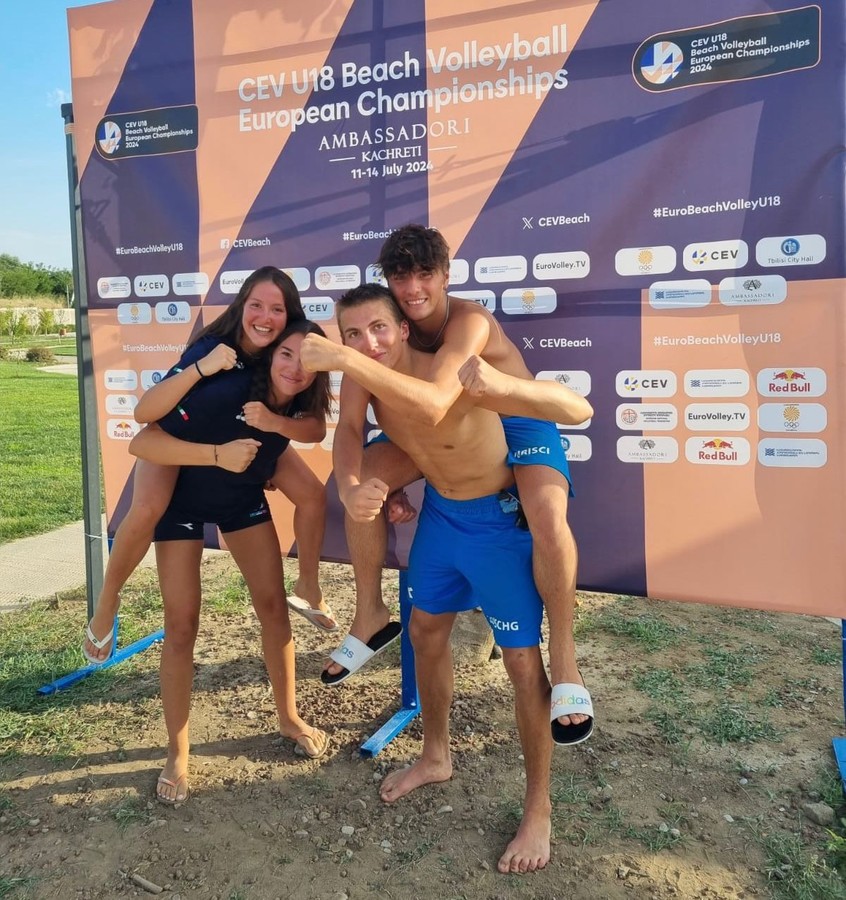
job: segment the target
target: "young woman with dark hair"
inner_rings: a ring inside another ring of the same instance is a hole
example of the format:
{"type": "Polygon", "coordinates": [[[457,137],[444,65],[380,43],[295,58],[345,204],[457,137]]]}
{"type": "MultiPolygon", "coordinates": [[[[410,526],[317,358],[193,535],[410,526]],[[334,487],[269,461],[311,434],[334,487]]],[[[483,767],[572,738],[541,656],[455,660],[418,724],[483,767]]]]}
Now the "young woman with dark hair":
{"type": "MultiPolygon", "coordinates": [[[[134,412],[137,422],[153,422],[168,412],[205,378],[237,366],[250,367],[259,353],[275,342],[289,322],[306,321],[298,290],[290,277],[275,266],[265,266],[251,273],[226,311],[197,335],[185,352],[182,369],[145,392],[134,412]]],[[[93,664],[105,661],[112,652],[114,620],[120,605],[119,592],[150,547],[154,528],[169,503],[179,470],[171,460],[159,465],[141,460],[135,467],[132,505],[116,533],[112,543],[102,589],[82,647],[83,655],[93,664]]],[[[325,522],[325,488],[295,451],[288,452],[273,476],[273,482],[295,506],[294,528],[297,539],[300,573],[290,602],[307,606],[313,624],[332,632],[338,627],[322,598],[318,580],[318,566],[325,522]]]]}
{"type": "MultiPolygon", "coordinates": [[[[305,372],[300,363],[300,346],[306,333],[324,334],[318,325],[301,320],[289,325],[252,371],[233,369],[208,377],[169,413],[140,432],[130,444],[130,452],[149,462],[175,461],[180,467],[172,497],[155,530],[157,563],[164,606],[165,634],[160,673],[163,708],[168,735],[168,757],[157,784],[157,798],[167,804],[187,799],[189,748],[188,723],[193,672],[193,650],[198,629],[201,600],[200,572],[204,523],[215,523],[224,535],[227,547],[242,572],[260,623],[263,653],[275,701],[281,735],[295,742],[295,752],[316,759],[324,754],[329,743],[326,733],[304,721],[298,713],[295,696],[295,655],[284,585],[282,558],[263,488],[280,458],[289,453],[288,440],[314,442],[324,439],[330,398],[328,376],[305,372]]],[[[190,349],[179,363],[183,370],[190,365],[190,349]]]]}

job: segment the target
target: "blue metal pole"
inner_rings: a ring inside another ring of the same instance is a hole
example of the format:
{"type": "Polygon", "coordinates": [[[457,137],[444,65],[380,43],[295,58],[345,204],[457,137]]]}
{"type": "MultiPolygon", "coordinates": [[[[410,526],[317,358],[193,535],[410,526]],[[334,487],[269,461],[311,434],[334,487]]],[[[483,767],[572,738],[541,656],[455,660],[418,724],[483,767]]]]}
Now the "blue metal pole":
{"type": "Polygon", "coordinates": [[[145,650],[150,646],[164,638],[164,630],[162,629],[143,638],[112,654],[107,660],[100,664],[90,664],[38,689],[38,693],[44,695],[50,695],[66,688],[91,675],[104,670],[120,663],[128,658],[145,650]]]}
{"type": "Polygon", "coordinates": [[[419,698],[417,688],[414,655],[409,635],[409,627],[411,608],[408,598],[406,569],[399,572],[400,617],[403,628],[401,639],[401,709],[361,746],[359,754],[370,759],[375,756],[419,714],[419,698]]]}
{"type": "MultiPolygon", "coordinates": [[[[846,738],[842,737],[833,738],[833,748],[840,775],[843,792],[846,794],[846,738]]],[[[841,623],[842,649],[843,682],[844,714],[846,718],[846,618],[841,623]]]]}

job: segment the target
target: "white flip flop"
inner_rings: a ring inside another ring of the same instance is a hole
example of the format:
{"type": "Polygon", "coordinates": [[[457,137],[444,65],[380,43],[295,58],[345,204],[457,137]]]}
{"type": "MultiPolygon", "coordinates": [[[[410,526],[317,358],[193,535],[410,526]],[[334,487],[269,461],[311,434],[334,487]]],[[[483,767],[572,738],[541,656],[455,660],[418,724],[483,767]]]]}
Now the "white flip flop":
{"type": "Polygon", "coordinates": [[[338,631],[339,627],[331,610],[328,606],[325,610],[315,609],[310,606],[307,601],[293,594],[287,596],[287,604],[290,609],[300,614],[321,631],[330,633],[338,631]],[[320,621],[320,617],[331,619],[334,623],[333,627],[327,626],[320,621]]]}
{"type": "MultiPolygon", "coordinates": [[[[110,630],[101,640],[96,637],[91,629],[89,621],[86,627],[86,636],[93,646],[98,650],[102,649],[112,641],[114,636],[114,629],[110,630]]],[[[93,656],[89,654],[83,641],[81,649],[83,655],[91,664],[100,665],[107,661],[109,657],[101,659],[93,656]]]]}

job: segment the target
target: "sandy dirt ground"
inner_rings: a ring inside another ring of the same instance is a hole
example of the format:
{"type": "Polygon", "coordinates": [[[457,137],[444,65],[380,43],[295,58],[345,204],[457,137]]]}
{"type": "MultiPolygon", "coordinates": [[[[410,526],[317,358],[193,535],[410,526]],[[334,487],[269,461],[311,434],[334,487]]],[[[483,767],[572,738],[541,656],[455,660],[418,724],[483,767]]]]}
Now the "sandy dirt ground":
{"type": "MultiPolygon", "coordinates": [[[[392,648],[344,686],[329,690],[318,681],[323,659],[337,640],[294,616],[301,711],[332,734],[330,752],[319,762],[301,758],[275,732],[275,713],[260,654],[258,627],[252,611],[204,614],[198,643],[192,726],[191,797],[175,809],[153,801],[165,738],[158,700],[157,647],[147,652],[130,684],[117,685],[108,702],[80,705],[79,715],[92,721],[91,739],[83,752],[65,760],[27,753],[4,764],[6,808],[0,810],[0,853],[3,871],[32,879],[19,896],[50,898],[194,897],[227,900],[278,898],[524,898],[582,900],[769,897],[791,870],[775,866],[764,850],[768,841],[799,840],[811,853],[827,836],[810,812],[820,809],[820,780],[834,771],[830,738],[843,732],[838,627],[822,619],[585,594],[578,611],[579,657],[597,709],[596,734],[578,748],[556,748],[553,761],[554,836],[551,862],[544,871],[525,876],[499,875],[495,864],[519,822],[524,781],[510,687],[500,660],[458,666],[451,722],[454,776],[448,783],[425,787],[390,807],[379,800],[378,785],[386,773],[412,760],[421,749],[419,718],[373,760],[360,757],[359,744],[396,710],[399,693],[399,653],[392,648]]],[[[324,564],[324,590],[343,626],[351,620],[354,600],[350,568],[324,564]]],[[[226,557],[203,564],[208,583],[227,576],[232,563],[226,557]]],[[[396,598],[396,572],[384,577],[388,595],[396,598]]]]}

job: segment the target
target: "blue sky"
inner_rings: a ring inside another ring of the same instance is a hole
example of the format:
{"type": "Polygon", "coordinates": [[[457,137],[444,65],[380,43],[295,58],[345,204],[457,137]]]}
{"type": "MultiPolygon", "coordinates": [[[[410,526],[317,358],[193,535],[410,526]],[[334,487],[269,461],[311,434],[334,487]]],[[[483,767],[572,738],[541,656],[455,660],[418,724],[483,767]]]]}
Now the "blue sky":
{"type": "Polygon", "coordinates": [[[0,7],[0,253],[8,253],[24,261],[71,269],[70,221],[65,141],[60,105],[71,100],[71,87],[66,8],[91,5],[93,0],[2,0],[0,7]]]}

